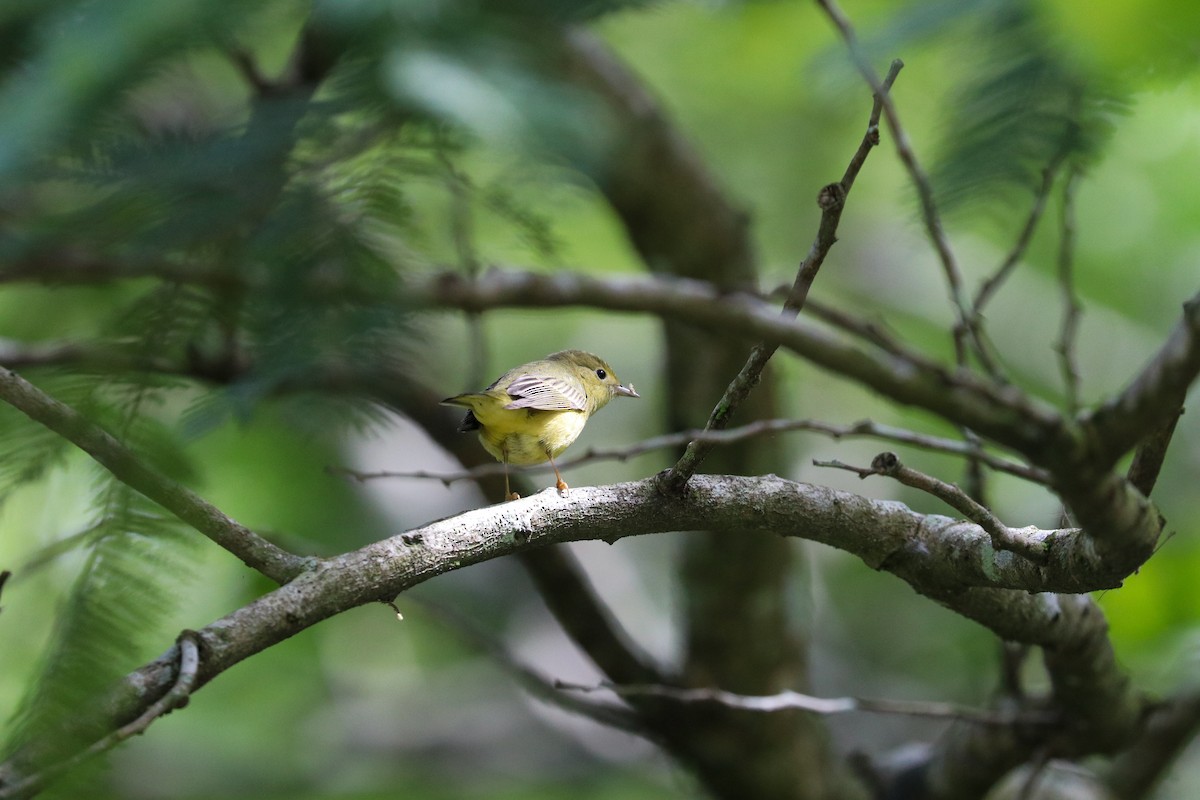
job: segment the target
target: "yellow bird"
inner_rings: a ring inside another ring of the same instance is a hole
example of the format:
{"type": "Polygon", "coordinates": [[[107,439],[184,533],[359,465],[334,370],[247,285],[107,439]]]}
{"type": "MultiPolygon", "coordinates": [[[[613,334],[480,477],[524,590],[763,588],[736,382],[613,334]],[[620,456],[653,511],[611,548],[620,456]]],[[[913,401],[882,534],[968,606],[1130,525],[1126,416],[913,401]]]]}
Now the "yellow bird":
{"type": "Polygon", "coordinates": [[[509,488],[508,464],[529,465],[549,461],[554,469],[559,492],[565,493],[568,488],[553,460],[576,440],[590,416],[616,396],[639,397],[632,385],[622,385],[606,362],[593,354],[578,350],[567,350],[548,355],[544,359],[523,364],[506,372],[483,391],[461,394],[443,400],[441,404],[465,407],[469,409],[458,428],[460,432],[478,431],[482,446],[505,466],[505,497],[511,500],[520,497],[509,488]]]}

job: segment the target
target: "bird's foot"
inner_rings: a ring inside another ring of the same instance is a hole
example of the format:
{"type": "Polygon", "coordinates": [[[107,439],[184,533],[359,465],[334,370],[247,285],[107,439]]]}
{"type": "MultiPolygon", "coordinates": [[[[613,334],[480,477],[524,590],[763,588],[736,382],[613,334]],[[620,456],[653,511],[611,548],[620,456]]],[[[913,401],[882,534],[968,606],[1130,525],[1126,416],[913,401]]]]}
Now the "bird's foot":
{"type": "Polygon", "coordinates": [[[517,500],[521,498],[520,494],[516,492],[509,492],[506,498],[506,501],[513,501],[517,500]]]}
{"type": "Polygon", "coordinates": [[[567,483],[560,479],[556,482],[556,487],[560,495],[564,497],[567,496],[568,491],[569,487],[567,483]]]}

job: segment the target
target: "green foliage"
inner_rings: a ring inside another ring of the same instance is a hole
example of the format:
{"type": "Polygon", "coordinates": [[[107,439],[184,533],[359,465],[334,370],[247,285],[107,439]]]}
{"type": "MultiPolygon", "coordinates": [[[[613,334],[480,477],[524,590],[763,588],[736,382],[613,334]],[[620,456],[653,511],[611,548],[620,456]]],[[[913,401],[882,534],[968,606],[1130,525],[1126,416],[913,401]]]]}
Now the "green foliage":
{"type": "Polygon", "coordinates": [[[1078,168],[1093,162],[1111,135],[1113,118],[1126,106],[1114,88],[1105,84],[1100,76],[1085,71],[1055,44],[1036,12],[1034,2],[999,3],[987,0],[969,2],[915,4],[897,16],[883,40],[894,47],[928,38],[955,42],[952,59],[957,70],[940,119],[941,143],[931,171],[939,207],[946,211],[962,210],[962,206],[1001,206],[1016,197],[1025,197],[1040,185],[1045,170],[1058,171],[1069,165],[1078,168]]]}
{"type": "Polygon", "coordinates": [[[97,700],[122,676],[161,646],[162,624],[171,611],[180,586],[189,574],[188,559],[194,540],[175,519],[127,487],[107,477],[102,479],[97,501],[100,516],[82,541],[88,545],[85,565],[59,614],[40,672],[2,747],[9,756],[16,754],[27,769],[42,770],[90,743],[110,724],[105,705],[97,700]],[[37,746],[30,753],[22,750],[33,743],[37,746]]]}
{"type": "Polygon", "coordinates": [[[1200,59],[1196,44],[1200,37],[1200,6],[1190,0],[1149,0],[1145,2],[1107,4],[1101,9],[1071,0],[1044,0],[1037,5],[1049,28],[1055,32],[1057,47],[1091,69],[1103,71],[1108,77],[1130,87],[1165,84],[1194,73],[1200,59]]]}
{"type": "Polygon", "coordinates": [[[11,407],[5,406],[0,409],[0,439],[5,442],[6,451],[0,461],[0,503],[7,499],[13,491],[28,483],[40,479],[47,471],[60,462],[69,445],[63,438],[43,426],[31,424],[28,419],[11,407]]]}
{"type": "Polygon", "coordinates": [[[1063,60],[1023,11],[1013,9],[992,20],[984,21],[987,55],[952,100],[945,124],[945,142],[933,174],[943,208],[980,200],[1003,201],[1015,190],[1031,191],[1039,185],[1043,171],[1069,164],[1079,167],[1093,160],[1112,131],[1111,115],[1122,108],[1121,102],[1063,60]]]}
{"type": "Polygon", "coordinates": [[[6,34],[22,39],[17,51],[26,50],[29,54],[19,71],[12,71],[0,91],[0,113],[6,121],[7,134],[0,143],[0,175],[10,180],[35,164],[48,144],[75,142],[88,135],[98,116],[111,106],[138,76],[162,60],[195,43],[210,40],[219,20],[224,26],[246,17],[247,3],[188,0],[164,4],[146,0],[117,3],[50,3],[39,15],[21,18],[19,7],[9,20],[17,29],[6,27],[6,34]]]}

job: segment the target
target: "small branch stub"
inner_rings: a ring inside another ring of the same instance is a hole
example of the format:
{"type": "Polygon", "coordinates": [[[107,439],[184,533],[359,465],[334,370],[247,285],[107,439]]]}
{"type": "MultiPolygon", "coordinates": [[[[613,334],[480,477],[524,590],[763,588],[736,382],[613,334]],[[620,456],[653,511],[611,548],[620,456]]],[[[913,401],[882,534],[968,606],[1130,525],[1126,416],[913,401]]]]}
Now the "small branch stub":
{"type": "Polygon", "coordinates": [[[839,183],[830,183],[823,187],[819,192],[817,198],[817,205],[823,211],[830,211],[839,208],[844,204],[846,197],[846,192],[844,187],[839,183]]]}
{"type": "Polygon", "coordinates": [[[903,484],[935,496],[961,513],[968,519],[981,527],[989,536],[995,549],[1016,553],[1038,564],[1044,564],[1048,558],[1046,541],[1031,538],[1019,530],[1006,526],[988,509],[977,502],[957,486],[904,466],[896,454],[888,450],[875,455],[869,468],[856,467],[836,461],[826,462],[813,461],[815,465],[843,469],[854,472],[863,480],[872,475],[882,475],[893,478],[903,484]]]}

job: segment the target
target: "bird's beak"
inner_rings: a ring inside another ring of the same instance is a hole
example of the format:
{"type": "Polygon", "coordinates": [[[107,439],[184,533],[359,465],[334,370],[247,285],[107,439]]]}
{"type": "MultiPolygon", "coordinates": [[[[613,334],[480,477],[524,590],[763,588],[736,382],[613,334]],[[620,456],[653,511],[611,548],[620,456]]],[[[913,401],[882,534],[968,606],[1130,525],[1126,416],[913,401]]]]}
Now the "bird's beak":
{"type": "Polygon", "coordinates": [[[635,398],[641,397],[635,390],[632,384],[626,385],[617,385],[613,390],[615,395],[618,395],[635,398]]]}

